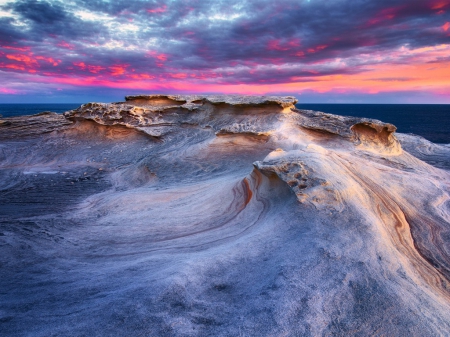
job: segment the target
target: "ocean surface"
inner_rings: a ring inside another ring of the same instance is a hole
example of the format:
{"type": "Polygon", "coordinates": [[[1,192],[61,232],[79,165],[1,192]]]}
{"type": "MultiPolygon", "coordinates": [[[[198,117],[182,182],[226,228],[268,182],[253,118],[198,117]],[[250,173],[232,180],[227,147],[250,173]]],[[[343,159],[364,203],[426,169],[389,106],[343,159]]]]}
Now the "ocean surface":
{"type": "Polygon", "coordinates": [[[29,115],[36,114],[41,112],[48,111],[59,113],[62,113],[66,111],[74,109],[80,106],[83,103],[70,103],[66,104],[0,104],[0,114],[4,117],[9,117],[25,115],[29,115]]]}
{"type": "MultiPolygon", "coordinates": [[[[450,105],[389,104],[296,104],[297,108],[320,111],[328,113],[350,116],[364,117],[377,119],[385,122],[394,124],[398,128],[397,132],[417,134],[435,143],[450,144],[450,105]]],[[[0,104],[0,115],[7,117],[23,115],[30,115],[45,111],[50,111],[61,113],[76,108],[82,104],[72,103],[74,104],[0,104]]]]}

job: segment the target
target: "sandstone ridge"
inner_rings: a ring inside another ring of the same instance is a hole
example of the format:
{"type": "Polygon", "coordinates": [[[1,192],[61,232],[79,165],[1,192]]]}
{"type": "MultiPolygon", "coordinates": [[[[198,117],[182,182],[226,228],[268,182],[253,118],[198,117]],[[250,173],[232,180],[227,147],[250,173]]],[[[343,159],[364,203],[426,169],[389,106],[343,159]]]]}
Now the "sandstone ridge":
{"type": "Polygon", "coordinates": [[[172,126],[183,124],[201,125],[205,127],[212,127],[218,134],[233,133],[246,133],[260,135],[268,135],[271,131],[271,124],[274,118],[281,119],[277,114],[295,112],[291,119],[296,120],[299,126],[304,128],[329,132],[351,140],[356,144],[368,149],[395,154],[401,152],[401,147],[394,134],[396,129],[394,125],[371,119],[339,116],[312,111],[294,109],[298,100],[293,97],[224,95],[213,95],[209,96],[193,95],[137,95],[125,97],[126,102],[121,102],[108,104],[102,103],[89,103],[82,106],[65,114],[66,118],[73,120],[80,119],[92,120],[102,125],[122,125],[136,128],[154,137],[160,137],[172,131],[172,126]],[[236,123],[236,115],[245,116],[244,123],[236,123]],[[225,120],[224,115],[234,115],[225,120]]]}

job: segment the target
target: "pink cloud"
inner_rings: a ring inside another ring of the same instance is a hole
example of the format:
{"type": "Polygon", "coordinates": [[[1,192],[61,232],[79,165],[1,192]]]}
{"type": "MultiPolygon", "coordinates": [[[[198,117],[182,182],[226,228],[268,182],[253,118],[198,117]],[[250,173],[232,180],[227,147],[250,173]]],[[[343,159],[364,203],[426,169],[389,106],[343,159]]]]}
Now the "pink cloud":
{"type": "Polygon", "coordinates": [[[0,92],[4,94],[18,94],[18,91],[16,90],[11,89],[3,87],[0,87],[0,92]]]}
{"type": "Polygon", "coordinates": [[[147,9],[147,12],[150,13],[154,14],[155,13],[163,13],[167,11],[167,5],[163,5],[163,6],[152,9],[147,9]]]}
{"type": "Polygon", "coordinates": [[[103,70],[107,69],[106,68],[101,66],[93,65],[88,65],[83,62],[74,62],[73,64],[83,70],[86,70],[92,73],[96,74],[103,70]]]}
{"type": "Polygon", "coordinates": [[[69,43],[65,41],[61,41],[61,42],[57,44],[57,46],[68,49],[72,50],[74,49],[74,45],[69,43]]]}
{"type": "Polygon", "coordinates": [[[130,77],[130,78],[138,80],[147,80],[155,78],[155,77],[148,74],[133,74],[128,76],[130,77]]]}
{"type": "Polygon", "coordinates": [[[183,79],[187,77],[187,74],[183,73],[177,73],[173,74],[169,74],[172,78],[176,78],[183,79]]]}
{"type": "Polygon", "coordinates": [[[36,56],[35,59],[38,60],[43,60],[50,63],[54,66],[56,66],[62,61],[60,60],[56,60],[50,57],[38,56],[36,56]]]}
{"type": "Polygon", "coordinates": [[[22,62],[26,64],[27,66],[31,66],[37,64],[37,61],[31,57],[27,55],[23,54],[6,54],[6,58],[20,62],[22,62]]]}
{"type": "Polygon", "coordinates": [[[168,55],[163,53],[158,53],[154,51],[151,51],[147,52],[147,55],[156,59],[156,64],[158,67],[162,67],[164,66],[164,62],[167,61],[168,55]]]}
{"type": "Polygon", "coordinates": [[[24,71],[26,69],[25,66],[16,64],[0,64],[0,68],[10,69],[15,70],[20,70],[24,71]]]}
{"type": "Polygon", "coordinates": [[[398,16],[399,12],[400,12],[406,7],[404,6],[401,6],[397,7],[392,7],[381,10],[376,16],[368,20],[366,26],[372,26],[377,24],[382,23],[385,21],[391,20],[398,16]]]}
{"type": "Polygon", "coordinates": [[[121,75],[125,73],[126,69],[129,65],[125,64],[121,65],[114,65],[109,67],[112,76],[117,76],[121,75]]]}
{"type": "Polygon", "coordinates": [[[449,5],[450,5],[450,1],[446,0],[441,0],[439,1],[434,1],[433,5],[432,5],[431,9],[436,10],[440,10],[449,5]]]}
{"type": "Polygon", "coordinates": [[[83,62],[74,62],[73,64],[78,67],[82,69],[85,69],[86,67],[85,63],[83,62]]]}
{"type": "Polygon", "coordinates": [[[166,61],[167,59],[167,55],[165,54],[160,54],[156,56],[157,59],[161,61],[166,61]]]}
{"type": "Polygon", "coordinates": [[[325,45],[320,45],[312,48],[307,49],[308,53],[315,53],[322,50],[327,48],[329,46],[325,45]]]}
{"type": "Polygon", "coordinates": [[[287,41],[279,40],[275,40],[277,39],[273,40],[270,40],[267,45],[267,49],[269,50],[286,51],[300,47],[300,40],[298,39],[292,39],[287,41]]]}
{"type": "Polygon", "coordinates": [[[31,48],[29,47],[22,47],[6,46],[0,46],[0,48],[12,50],[19,51],[30,51],[31,48]]]}

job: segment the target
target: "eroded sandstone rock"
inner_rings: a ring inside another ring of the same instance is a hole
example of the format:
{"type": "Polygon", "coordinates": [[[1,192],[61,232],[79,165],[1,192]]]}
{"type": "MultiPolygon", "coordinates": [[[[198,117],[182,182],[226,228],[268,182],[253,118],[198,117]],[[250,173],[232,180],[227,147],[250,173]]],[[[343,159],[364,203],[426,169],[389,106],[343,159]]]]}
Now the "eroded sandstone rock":
{"type": "Polygon", "coordinates": [[[373,336],[446,336],[450,330],[450,197],[449,148],[411,135],[395,135],[395,126],[372,119],[338,116],[295,108],[296,98],[286,97],[176,95],[136,95],[117,103],[88,103],[63,115],[49,114],[0,119],[0,330],[7,335],[45,335],[266,336],[373,336]]]}

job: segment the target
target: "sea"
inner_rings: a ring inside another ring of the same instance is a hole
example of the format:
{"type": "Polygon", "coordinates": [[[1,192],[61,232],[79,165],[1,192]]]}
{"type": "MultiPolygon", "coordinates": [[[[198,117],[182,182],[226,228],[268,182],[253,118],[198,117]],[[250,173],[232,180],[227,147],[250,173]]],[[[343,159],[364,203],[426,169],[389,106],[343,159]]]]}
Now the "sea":
{"type": "MultiPolygon", "coordinates": [[[[341,104],[302,104],[296,104],[297,109],[315,110],[338,115],[362,117],[377,119],[395,125],[398,132],[414,134],[419,135],[435,143],[450,144],[450,104],[341,104]]],[[[60,113],[79,107],[81,103],[68,104],[0,104],[0,115],[7,117],[25,115],[30,115],[46,111],[50,111],[60,113]]]]}
{"type": "Polygon", "coordinates": [[[59,113],[63,113],[69,110],[79,107],[82,103],[67,103],[63,104],[0,104],[0,114],[4,117],[11,117],[16,116],[31,115],[43,112],[48,111],[59,113]]]}

